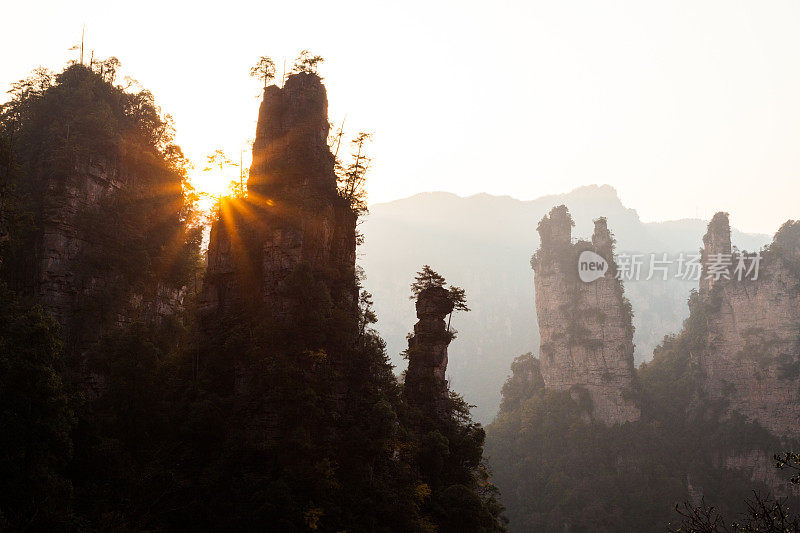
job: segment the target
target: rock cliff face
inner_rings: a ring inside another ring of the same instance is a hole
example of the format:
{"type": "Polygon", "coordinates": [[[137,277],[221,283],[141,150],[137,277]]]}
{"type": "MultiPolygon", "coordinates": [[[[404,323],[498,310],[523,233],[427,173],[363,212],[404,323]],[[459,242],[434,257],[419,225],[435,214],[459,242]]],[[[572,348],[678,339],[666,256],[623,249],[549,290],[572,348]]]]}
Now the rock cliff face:
{"type": "MultiPolygon", "coordinates": [[[[116,210],[120,196],[130,193],[148,198],[147,187],[134,173],[121,172],[114,164],[95,162],[78,165],[67,176],[49,176],[45,178],[47,193],[41,205],[37,244],[31,251],[35,259],[35,272],[24,291],[29,292],[61,325],[68,355],[82,354],[103,327],[143,319],[153,319],[175,313],[182,304],[185,289],[173,287],[161,280],[132,284],[109,258],[119,251],[118,235],[105,235],[91,226],[98,221],[87,217],[122,217],[121,224],[126,224],[125,215],[116,210]]],[[[165,222],[178,220],[180,208],[173,205],[170,212],[160,212],[165,222]]],[[[138,264],[134,267],[144,271],[148,265],[138,264]]]]}
{"type": "MultiPolygon", "coordinates": [[[[62,185],[62,194],[51,194],[45,203],[42,219],[41,256],[37,287],[38,301],[64,326],[68,324],[75,312],[75,299],[81,288],[77,286],[78,281],[75,274],[79,258],[92,244],[80,228],[77,220],[80,213],[99,205],[101,201],[119,192],[124,186],[117,172],[102,165],[87,165],[74,171],[62,185]]],[[[48,189],[53,191],[57,188],[57,183],[50,183],[48,189]]],[[[89,284],[94,284],[97,280],[90,280],[89,284]]]]}
{"type": "Polygon", "coordinates": [[[699,290],[709,305],[706,347],[700,358],[700,366],[704,376],[703,385],[712,398],[726,400],[728,412],[736,411],[780,437],[800,439],[800,378],[798,368],[800,353],[800,277],[796,268],[792,268],[793,251],[780,246],[780,231],[768,252],[763,253],[757,271],[746,272],[753,266],[753,259],[737,252],[731,256],[730,228],[727,213],[716,213],[703,240],[705,247],[702,254],[703,274],[699,290]],[[742,258],[744,270],[736,271],[742,258]]]}
{"type": "Polygon", "coordinates": [[[448,390],[446,375],[448,360],[447,350],[452,338],[445,322],[445,317],[453,311],[453,304],[446,289],[439,287],[429,287],[419,293],[416,303],[417,322],[414,327],[414,334],[408,339],[408,368],[405,379],[405,393],[410,403],[424,410],[437,410],[441,402],[447,398],[448,390]]]}
{"type": "Polygon", "coordinates": [[[281,295],[285,280],[299,264],[306,264],[318,275],[324,277],[336,306],[355,306],[356,290],[353,284],[355,269],[355,215],[347,202],[337,194],[334,158],[328,146],[327,95],[319,77],[308,72],[290,75],[282,89],[274,85],[266,88],[260,109],[246,198],[223,203],[219,219],[212,226],[208,255],[208,266],[200,303],[202,315],[207,319],[232,311],[246,301],[268,305],[276,319],[289,320],[291,303],[281,295]]]}
{"type": "Polygon", "coordinates": [[[749,481],[766,485],[774,497],[800,496],[800,487],[787,483],[785,474],[775,468],[774,451],[766,451],[758,449],[753,449],[746,452],[736,452],[726,451],[713,458],[716,466],[744,474],[749,481]]]}
{"type": "Polygon", "coordinates": [[[8,103],[6,119],[14,115],[13,140],[6,138],[0,205],[0,250],[3,279],[19,298],[40,304],[60,323],[67,356],[84,354],[98,337],[112,328],[130,321],[156,319],[181,305],[183,285],[194,251],[182,219],[187,212],[182,193],[183,160],[149,92],[131,93],[113,84],[112,78],[81,65],[73,65],[56,75],[42,77],[25,97],[13,97],[8,103]]]}
{"type": "Polygon", "coordinates": [[[587,394],[592,406],[587,408],[587,417],[610,425],[638,420],[641,411],[631,397],[637,387],[633,359],[633,328],[631,324],[630,305],[624,297],[621,283],[615,278],[616,268],[613,262],[613,239],[603,218],[596,220],[592,242],[571,240],[572,218],[565,206],[557,206],[538,225],[542,245],[531,260],[534,271],[536,309],[541,337],[540,356],[542,377],[547,388],[555,390],[569,390],[578,401],[587,394]],[[579,254],[584,251],[592,251],[603,257],[609,264],[608,271],[592,282],[582,282],[577,275],[579,254]]]}

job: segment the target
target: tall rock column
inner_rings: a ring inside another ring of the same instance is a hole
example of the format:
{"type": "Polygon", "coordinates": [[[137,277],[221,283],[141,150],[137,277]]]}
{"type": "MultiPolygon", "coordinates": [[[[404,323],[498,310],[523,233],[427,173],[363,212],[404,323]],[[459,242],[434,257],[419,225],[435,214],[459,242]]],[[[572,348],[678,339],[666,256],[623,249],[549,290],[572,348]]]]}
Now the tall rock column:
{"type": "Polygon", "coordinates": [[[447,350],[452,338],[444,319],[453,311],[453,304],[447,290],[441,287],[434,286],[422,290],[417,297],[416,310],[418,321],[414,327],[414,334],[409,338],[407,354],[409,363],[405,379],[405,393],[410,403],[427,412],[438,411],[442,402],[446,400],[448,393],[446,374],[448,359],[447,350]]]}
{"type": "Polygon", "coordinates": [[[266,305],[276,319],[290,322],[293,303],[283,296],[286,279],[301,264],[307,265],[319,279],[323,279],[336,306],[355,309],[356,298],[355,277],[356,216],[348,201],[338,195],[333,155],[327,144],[329,126],[327,114],[327,95],[319,77],[311,73],[297,73],[288,77],[283,87],[266,87],[260,108],[246,198],[223,203],[220,216],[212,228],[208,254],[208,268],[200,304],[203,316],[207,318],[232,311],[246,301],[261,307],[266,305]]]}
{"type": "Polygon", "coordinates": [[[546,388],[569,392],[577,401],[587,396],[592,402],[586,413],[587,417],[609,425],[638,420],[641,411],[631,396],[637,387],[633,358],[633,330],[630,305],[623,293],[622,285],[616,277],[616,266],[613,260],[613,238],[603,217],[596,220],[592,242],[580,241],[573,243],[571,238],[572,218],[564,205],[553,208],[542,220],[537,228],[541,238],[541,246],[531,260],[534,273],[536,309],[541,338],[540,361],[542,375],[546,388]],[[603,257],[609,267],[598,279],[588,282],[581,281],[578,275],[578,261],[582,251],[591,251],[603,257]]]}
{"type": "Polygon", "coordinates": [[[737,253],[731,255],[730,227],[727,213],[717,213],[713,218],[703,239],[703,276],[700,282],[700,291],[707,307],[707,340],[699,362],[704,375],[703,386],[712,398],[726,400],[728,412],[738,412],[781,437],[800,439],[800,255],[797,223],[788,223],[781,228],[767,251],[761,254],[757,274],[753,268],[754,256],[737,253]]]}
{"type": "Polygon", "coordinates": [[[730,269],[724,263],[724,258],[731,258],[731,234],[728,213],[719,212],[714,215],[708,226],[707,232],[703,238],[703,247],[701,254],[702,273],[699,287],[701,294],[709,295],[716,281],[730,277],[730,269]]]}

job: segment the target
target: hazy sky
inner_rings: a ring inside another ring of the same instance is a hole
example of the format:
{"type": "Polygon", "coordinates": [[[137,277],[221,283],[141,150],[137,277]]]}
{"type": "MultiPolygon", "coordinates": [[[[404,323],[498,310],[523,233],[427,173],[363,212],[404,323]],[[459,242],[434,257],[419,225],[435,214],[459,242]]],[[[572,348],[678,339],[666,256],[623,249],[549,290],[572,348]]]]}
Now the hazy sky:
{"type": "Polygon", "coordinates": [[[263,53],[290,65],[300,49],[307,48],[327,59],[321,70],[328,88],[332,121],[339,123],[346,114],[346,131],[375,130],[370,193],[372,203],[432,190],[447,190],[463,195],[484,192],[529,199],[591,183],[611,183],[645,221],[710,215],[717,210],[729,210],[734,225],[747,231],[773,232],[782,221],[800,216],[800,3],[793,1],[606,1],[312,2],[105,2],[18,2],[3,5],[1,84],[6,87],[39,64],[58,69],[77,54],[67,49],[80,40],[81,26],[86,23],[86,47],[100,57],[115,55],[123,62],[123,73],[139,80],[175,119],[179,143],[195,162],[220,146],[235,155],[254,134],[259,88],[248,76],[249,68],[263,53]]]}

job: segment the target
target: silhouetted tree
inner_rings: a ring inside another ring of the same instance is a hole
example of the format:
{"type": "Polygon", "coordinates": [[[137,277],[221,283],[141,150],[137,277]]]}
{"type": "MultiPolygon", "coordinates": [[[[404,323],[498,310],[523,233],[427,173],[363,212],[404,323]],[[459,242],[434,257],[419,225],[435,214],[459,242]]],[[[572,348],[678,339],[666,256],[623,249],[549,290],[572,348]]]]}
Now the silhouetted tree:
{"type": "Polygon", "coordinates": [[[116,75],[121,63],[116,57],[113,56],[97,62],[100,66],[100,76],[109,83],[113,84],[116,78],[116,75]]]}
{"type": "Polygon", "coordinates": [[[467,305],[466,295],[464,289],[456,286],[451,286],[448,290],[450,299],[453,304],[453,311],[449,314],[447,330],[450,331],[450,325],[453,313],[453,312],[460,311],[469,312],[471,309],[467,305]]]}
{"type": "Polygon", "coordinates": [[[416,299],[420,292],[425,289],[433,287],[443,287],[446,282],[445,278],[435,271],[428,265],[423,265],[422,269],[416,274],[415,279],[411,286],[411,294],[410,299],[416,299]]]}
{"type": "Polygon", "coordinates": [[[269,81],[274,80],[276,67],[272,59],[267,56],[261,56],[258,61],[250,70],[250,76],[264,82],[264,89],[266,89],[269,81]]]}
{"type": "Polygon", "coordinates": [[[341,171],[337,179],[339,195],[348,201],[354,212],[361,214],[367,211],[366,196],[366,175],[368,171],[371,160],[366,154],[365,145],[372,137],[371,133],[360,132],[351,142],[354,146],[351,163],[341,171]]]}
{"type": "MultiPolygon", "coordinates": [[[[682,523],[677,529],[669,528],[670,533],[800,533],[800,515],[792,514],[783,499],[766,497],[761,496],[757,491],[753,491],[753,497],[745,500],[746,510],[740,521],[732,521],[729,525],[719,510],[714,506],[706,505],[704,498],[698,506],[688,502],[676,506],[676,510],[683,519],[682,523]]],[[[780,470],[788,469],[794,473],[789,480],[789,484],[800,485],[800,454],[788,451],[773,456],[776,468],[780,470]]]]}
{"type": "Polygon", "coordinates": [[[773,457],[776,463],[775,467],[781,470],[787,469],[793,472],[793,474],[789,481],[791,484],[800,484],[800,454],[793,452],[788,452],[788,451],[781,454],[775,454],[773,457]]]}
{"type": "MultiPolygon", "coordinates": [[[[428,265],[423,265],[423,269],[416,273],[414,284],[413,282],[411,286],[411,294],[410,299],[416,299],[420,292],[425,289],[433,287],[443,287],[447,284],[445,278],[435,271],[428,265]]],[[[450,329],[450,324],[453,312],[458,311],[463,311],[467,312],[471,310],[467,305],[466,295],[464,289],[456,286],[450,286],[448,289],[449,297],[454,306],[448,318],[448,332],[450,329]]]]}
{"type": "Polygon", "coordinates": [[[782,500],[762,497],[758,492],[754,491],[754,497],[745,500],[746,510],[741,520],[728,523],[716,507],[707,505],[703,499],[697,506],[685,501],[682,506],[676,506],[676,511],[684,518],[678,529],[668,528],[669,533],[800,533],[800,517],[790,513],[788,508],[782,500]]]}
{"type": "Polygon", "coordinates": [[[325,61],[322,56],[312,54],[307,50],[302,50],[295,62],[292,71],[294,73],[303,73],[318,74],[318,65],[325,61]]]}

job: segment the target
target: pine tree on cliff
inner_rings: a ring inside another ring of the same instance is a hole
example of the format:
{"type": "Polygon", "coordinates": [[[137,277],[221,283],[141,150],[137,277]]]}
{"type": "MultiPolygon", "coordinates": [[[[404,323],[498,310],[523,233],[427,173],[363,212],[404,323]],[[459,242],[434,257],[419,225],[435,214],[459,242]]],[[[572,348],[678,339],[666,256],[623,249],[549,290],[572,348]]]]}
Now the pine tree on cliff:
{"type": "Polygon", "coordinates": [[[418,321],[409,337],[409,347],[405,354],[410,364],[405,374],[404,393],[411,408],[411,423],[416,447],[415,464],[430,494],[423,509],[430,521],[442,531],[505,531],[504,520],[501,515],[503,509],[496,498],[496,491],[488,480],[488,473],[483,462],[483,445],[486,432],[470,418],[469,407],[460,396],[450,391],[445,378],[448,360],[447,348],[453,337],[444,321],[445,315],[451,315],[456,306],[462,310],[467,310],[465,292],[459,288],[445,289],[446,280],[428,265],[424,265],[411,286],[412,294],[416,299],[418,321]]]}
{"type": "Polygon", "coordinates": [[[367,212],[366,195],[366,177],[371,161],[366,152],[366,143],[372,139],[372,134],[360,131],[351,142],[353,146],[352,161],[345,167],[337,160],[336,164],[337,170],[337,184],[340,196],[346,200],[354,211],[363,215],[367,212]]]}
{"type": "MultiPolygon", "coordinates": [[[[422,269],[415,274],[415,280],[411,286],[411,294],[410,299],[416,299],[423,290],[435,287],[443,287],[447,284],[445,278],[435,271],[428,265],[423,265],[422,269]]],[[[462,311],[467,312],[471,310],[467,305],[465,289],[455,286],[451,286],[447,289],[448,293],[448,298],[453,305],[451,310],[448,314],[447,330],[450,331],[450,323],[453,311],[462,311]]]]}
{"type": "Polygon", "coordinates": [[[443,287],[446,282],[445,278],[435,271],[428,265],[423,265],[422,269],[416,274],[415,279],[411,286],[411,293],[410,299],[416,299],[422,290],[434,287],[443,287]]]}
{"type": "Polygon", "coordinates": [[[291,73],[304,73],[318,75],[318,68],[320,64],[324,62],[324,58],[321,56],[312,54],[309,50],[302,50],[298,57],[296,59],[291,73]]]}
{"type": "Polygon", "coordinates": [[[258,61],[250,70],[250,76],[264,82],[264,90],[266,90],[268,83],[274,79],[275,75],[275,65],[273,60],[267,56],[261,56],[258,61]]]}

